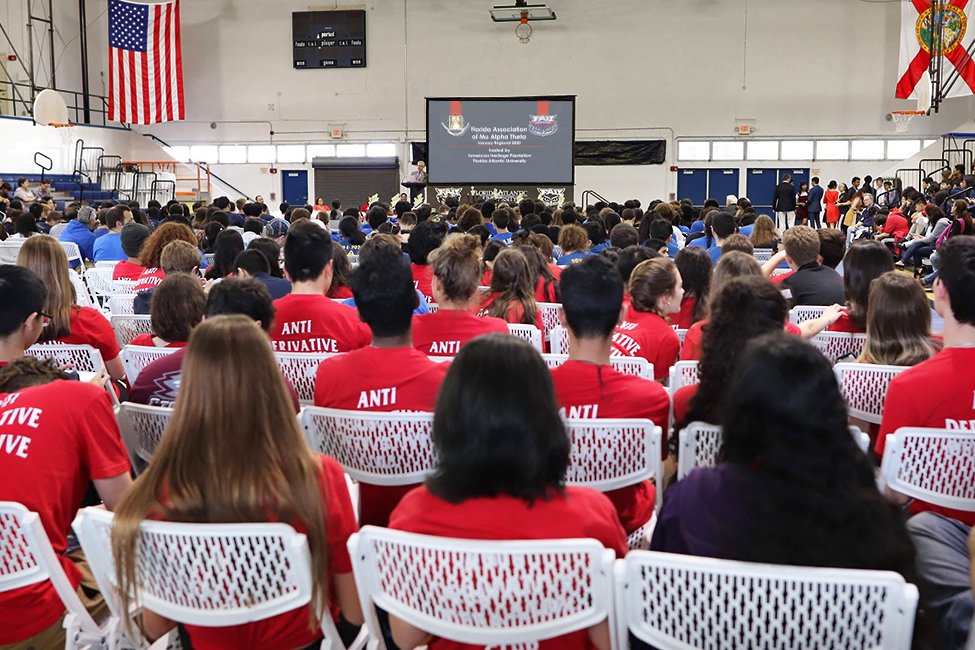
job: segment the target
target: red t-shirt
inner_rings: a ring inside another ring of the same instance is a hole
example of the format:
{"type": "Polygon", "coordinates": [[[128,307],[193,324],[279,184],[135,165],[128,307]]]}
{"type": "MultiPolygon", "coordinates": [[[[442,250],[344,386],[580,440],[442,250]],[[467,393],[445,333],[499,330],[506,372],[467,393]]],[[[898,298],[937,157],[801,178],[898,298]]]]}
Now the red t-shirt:
{"type": "Polygon", "coordinates": [[[910,225],[907,219],[900,214],[892,211],[889,215],[884,225],[880,230],[881,233],[892,235],[896,243],[901,241],[908,233],[910,229],[910,225]]]}
{"type": "MultiPolygon", "coordinates": [[[[538,499],[531,505],[520,499],[505,495],[469,499],[457,504],[448,503],[431,494],[426,487],[419,487],[409,493],[391,515],[390,528],[413,533],[463,539],[490,540],[518,540],[594,538],[622,558],[627,552],[626,539],[615,509],[606,496],[590,488],[566,487],[563,495],[553,494],[549,500],[538,499]]],[[[570,634],[539,642],[537,650],[584,650],[592,647],[585,629],[570,634]]],[[[437,638],[428,645],[431,650],[472,650],[483,646],[470,645],[437,638]]]]}
{"type": "Polygon", "coordinates": [[[427,265],[422,265],[412,264],[411,268],[415,289],[419,290],[426,298],[428,303],[435,302],[432,292],[431,284],[433,276],[433,270],[431,266],[427,265]]]}
{"type": "Polygon", "coordinates": [[[675,392],[673,400],[674,410],[674,416],[675,422],[680,422],[685,419],[689,411],[691,401],[699,387],[699,383],[682,387],[675,392]]]}
{"type": "MultiPolygon", "coordinates": [[[[340,409],[388,412],[397,411],[433,412],[440,386],[447,371],[447,363],[436,363],[414,348],[383,349],[367,347],[358,350],[326,359],[319,365],[315,385],[315,406],[340,409]]],[[[417,485],[387,487],[360,483],[359,502],[359,520],[362,525],[387,526],[390,514],[402,497],[417,485]]]]}
{"type": "Polygon", "coordinates": [[[163,346],[156,346],[153,334],[140,334],[133,339],[129,345],[136,346],[175,348],[185,348],[188,342],[170,342],[163,346]]]}
{"type": "Polygon", "coordinates": [[[137,283],[134,288],[134,292],[137,293],[147,290],[153,289],[157,287],[165,277],[165,275],[161,268],[145,268],[136,280],[137,283]]]}
{"type": "Polygon", "coordinates": [[[58,343],[77,345],[90,345],[99,351],[104,361],[110,361],[118,357],[120,350],[115,334],[108,319],[101,313],[91,307],[75,307],[72,311],[69,323],[71,333],[67,336],[57,339],[58,343]]]}
{"type": "Polygon", "coordinates": [[[556,276],[555,282],[546,284],[545,278],[540,276],[536,289],[535,296],[537,302],[554,303],[558,302],[555,289],[558,282],[558,276],[556,276]]]}
{"type": "MultiPolygon", "coordinates": [[[[510,306],[504,319],[507,323],[516,324],[531,324],[538,328],[540,331],[544,332],[544,323],[541,315],[541,311],[536,308],[536,313],[534,322],[530,323],[525,323],[525,308],[519,303],[515,303],[510,306]]],[[[490,292],[482,295],[482,300],[478,306],[478,317],[486,317],[490,308],[499,295],[498,293],[490,292]]]]}
{"type": "Polygon", "coordinates": [[[686,296],[682,299],[680,311],[677,313],[669,315],[672,323],[676,325],[679,329],[689,329],[693,323],[692,318],[696,303],[696,297],[692,296],[686,296]]]}
{"type": "MultiPolygon", "coordinates": [[[[664,459],[667,455],[666,440],[670,402],[668,392],[657,382],[622,373],[609,366],[570,360],[551,371],[556,395],[564,418],[648,418],[664,431],[662,451],[664,459]]],[[[623,529],[629,534],[648,522],[654,513],[656,492],[654,485],[647,481],[605,493],[617,509],[623,529]]]]}
{"type": "MultiPolygon", "coordinates": [[[[684,341],[680,357],[680,361],[687,361],[700,360],[701,356],[704,327],[709,323],[709,319],[703,319],[689,328],[684,341]]],[[[787,321],[784,325],[784,330],[788,333],[798,336],[802,335],[801,329],[796,325],[787,321]]]]}
{"type": "Polygon", "coordinates": [[[370,345],[372,334],[368,327],[359,320],[357,311],[340,304],[323,295],[293,293],[273,301],[276,312],[274,329],[271,335],[272,346],[276,351],[300,353],[335,353],[351,351],[370,345]]]}
{"type": "Polygon", "coordinates": [[[617,327],[613,337],[614,354],[620,356],[639,356],[645,358],[654,365],[655,379],[668,379],[670,369],[677,360],[680,349],[680,342],[678,336],[664,318],[652,312],[642,312],[631,309],[627,313],[625,321],[617,327]]]}
{"type": "Polygon", "coordinates": [[[791,270],[789,272],[777,275],[774,275],[769,278],[773,284],[780,284],[786,279],[796,272],[791,270]]]}
{"type": "MultiPolygon", "coordinates": [[[[902,372],[891,380],[884,404],[883,417],[874,450],[879,458],[883,457],[887,435],[895,433],[900,427],[920,427],[975,431],[975,404],[972,399],[975,394],[975,375],[971,372],[975,364],[975,349],[959,348],[946,348],[934,357],[902,372]],[[936,390],[925,390],[919,394],[920,387],[936,387],[936,390]]],[[[954,510],[915,500],[910,507],[911,512],[933,511],[960,521],[970,526],[975,525],[975,513],[954,510]]]]}
{"type": "MultiPolygon", "coordinates": [[[[0,501],[15,501],[37,513],[67,575],[75,589],[81,581],[81,573],[72,561],[62,556],[67,547],[66,535],[92,479],[109,479],[130,471],[128,455],[121,439],[108,392],[88,383],[61,380],[10,394],[0,393],[0,501]]],[[[9,644],[28,638],[52,625],[66,609],[50,582],[44,582],[0,593],[0,644],[9,644]]]]}
{"type": "MultiPolygon", "coordinates": [[[[309,629],[310,614],[307,605],[262,621],[230,627],[202,627],[186,625],[193,647],[197,650],[221,650],[233,648],[245,648],[266,650],[289,650],[308,646],[321,637],[320,631],[309,629]]],[[[326,515],[325,524],[329,576],[352,573],[352,566],[347,546],[348,539],[358,529],[343,470],[336,461],[326,456],[319,455],[321,470],[319,476],[322,498],[326,515]]],[[[330,587],[333,620],[339,620],[333,583],[330,587]]],[[[289,522],[300,534],[307,530],[301,521],[289,522]]]]}
{"type": "Polygon", "coordinates": [[[351,288],[343,285],[333,285],[328,292],[328,298],[335,300],[344,300],[349,298],[353,298],[353,294],[351,288]]]}
{"type": "Polygon", "coordinates": [[[865,330],[860,328],[847,314],[842,314],[838,320],[831,325],[827,327],[827,331],[835,332],[856,333],[865,333],[865,330]]]}
{"type": "Polygon", "coordinates": [[[113,273],[113,280],[122,280],[137,281],[146,269],[143,266],[131,263],[126,260],[122,260],[115,265],[113,273]]]}
{"type": "Polygon", "coordinates": [[[415,348],[426,354],[438,356],[455,356],[463,345],[477,336],[490,333],[509,333],[507,323],[502,319],[491,317],[479,317],[467,311],[441,309],[434,313],[413,316],[413,343],[415,348]]]}

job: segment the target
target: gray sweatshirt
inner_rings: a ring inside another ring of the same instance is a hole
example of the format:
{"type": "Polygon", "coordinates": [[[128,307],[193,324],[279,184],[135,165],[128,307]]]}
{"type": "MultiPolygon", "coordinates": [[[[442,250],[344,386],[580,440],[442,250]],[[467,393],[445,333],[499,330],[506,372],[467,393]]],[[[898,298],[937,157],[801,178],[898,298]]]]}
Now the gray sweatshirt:
{"type": "Polygon", "coordinates": [[[949,227],[951,222],[947,217],[943,217],[938,220],[928,235],[921,240],[924,245],[932,245],[936,244],[937,240],[945,229],[949,227]]]}

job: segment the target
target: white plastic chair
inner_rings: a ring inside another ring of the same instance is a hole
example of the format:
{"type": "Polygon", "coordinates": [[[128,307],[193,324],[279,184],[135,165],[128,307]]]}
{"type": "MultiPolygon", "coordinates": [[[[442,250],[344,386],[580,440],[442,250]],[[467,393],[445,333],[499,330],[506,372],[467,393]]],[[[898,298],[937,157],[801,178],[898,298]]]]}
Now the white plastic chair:
{"type": "Polygon", "coordinates": [[[686,337],[688,329],[676,329],[674,330],[678,337],[679,341],[679,345],[678,356],[682,350],[686,337]]]}
{"type": "Polygon", "coordinates": [[[550,334],[551,346],[551,353],[558,355],[568,355],[569,351],[569,340],[567,330],[561,326],[557,326],[552,329],[550,334]]]}
{"type": "Polygon", "coordinates": [[[533,325],[523,324],[510,324],[509,322],[508,327],[510,333],[515,336],[527,340],[537,350],[541,353],[543,352],[542,337],[542,333],[538,328],[533,325]]]}
{"type": "Polygon", "coordinates": [[[94,296],[99,297],[106,297],[118,293],[113,286],[113,280],[114,268],[99,267],[86,270],[85,279],[89,288],[94,296]]]}
{"type": "Polygon", "coordinates": [[[699,383],[698,374],[698,361],[678,361],[670,368],[668,385],[670,393],[671,399],[669,423],[672,430],[675,421],[674,406],[674,397],[679,389],[683,387],[699,383]]]}
{"type": "Polygon", "coordinates": [[[827,331],[816,335],[809,341],[814,345],[830,360],[831,364],[835,364],[844,359],[856,360],[862,352],[866,341],[866,334],[854,334],[842,332],[831,332],[827,331]]]}
{"type": "Polygon", "coordinates": [[[0,242],[0,264],[16,264],[20,249],[25,240],[16,240],[14,241],[8,241],[0,242]]]}
{"type": "Polygon", "coordinates": [[[872,424],[881,424],[884,404],[890,381],[908,367],[877,365],[861,363],[836,363],[834,370],[840,390],[846,401],[849,415],[872,424]]]}
{"type": "Polygon", "coordinates": [[[553,329],[560,326],[560,319],[559,315],[563,308],[561,304],[557,303],[551,303],[539,302],[537,305],[542,321],[544,329],[544,339],[550,342],[553,329]]]}
{"type": "Polygon", "coordinates": [[[776,277],[774,276],[784,275],[792,273],[791,269],[787,268],[776,268],[771,272],[770,277],[776,277]]]}
{"type": "Polygon", "coordinates": [[[107,268],[114,269],[119,262],[118,260],[114,260],[110,261],[100,261],[95,263],[95,268],[107,268]]]}
{"type": "Polygon", "coordinates": [[[213,253],[205,253],[204,256],[207,266],[210,266],[214,264],[215,260],[215,254],[213,253]]]}
{"type": "Polygon", "coordinates": [[[612,627],[613,609],[610,576],[614,553],[592,539],[493,541],[442,538],[367,526],[348,540],[358,592],[367,627],[374,640],[381,638],[375,607],[436,636],[478,646],[522,648],[535,646],[534,642],[586,629],[609,619],[612,627]]]}
{"type": "Polygon", "coordinates": [[[429,313],[436,313],[439,309],[439,305],[436,303],[429,302],[427,305],[429,313]]]}
{"type": "Polygon", "coordinates": [[[826,306],[799,306],[792,308],[789,312],[789,319],[792,324],[798,325],[803,322],[816,319],[822,316],[826,310],[826,306]]]}
{"type": "Polygon", "coordinates": [[[975,432],[970,431],[904,427],[886,436],[885,445],[880,474],[880,486],[931,504],[952,509],[975,512],[975,432]]]}
{"type": "Polygon", "coordinates": [[[490,287],[488,286],[483,286],[483,285],[477,287],[477,293],[479,294],[486,293],[490,291],[490,287]]]}
{"type": "Polygon", "coordinates": [[[130,385],[134,384],[139,375],[144,368],[154,361],[167,356],[177,351],[178,348],[163,348],[152,346],[139,346],[127,345],[122,348],[120,356],[130,385]]]}
{"type": "Polygon", "coordinates": [[[757,248],[753,250],[753,255],[756,260],[761,264],[769,261],[773,255],[773,251],[769,248],[757,248]]]}
{"type": "Polygon", "coordinates": [[[614,564],[616,599],[617,642],[624,648],[629,633],[659,650],[688,650],[735,647],[786,650],[797,648],[841,648],[845,650],[910,649],[919,590],[895,572],[761,564],[636,550],[614,564]]]}
{"type": "Polygon", "coordinates": [[[128,346],[137,336],[143,334],[153,334],[151,320],[151,316],[145,315],[136,315],[113,315],[110,317],[111,325],[115,333],[117,341],[120,347],[128,346]]]}
{"type": "MultiPolygon", "coordinates": [[[[210,627],[234,626],[267,619],[309,604],[312,596],[311,560],[306,537],[285,523],[202,524],[142,521],[136,555],[136,581],[140,588],[134,596],[140,605],[168,619],[186,624],[210,627]]],[[[90,508],[80,512],[73,525],[100,587],[114,594],[118,584],[111,548],[112,513],[90,508]]],[[[322,629],[325,639],[321,647],[326,650],[344,649],[330,616],[323,616],[322,629]]],[[[120,601],[113,599],[115,609],[120,601]]],[[[121,615],[117,608],[113,615],[121,615]]]]}
{"type": "Polygon", "coordinates": [[[111,315],[134,315],[134,305],[135,293],[123,295],[113,295],[108,298],[107,305],[109,311],[111,315]]]}
{"type": "Polygon", "coordinates": [[[70,282],[75,291],[75,304],[82,307],[98,307],[89,293],[84,281],[81,276],[72,271],[69,275],[70,282]]]}
{"type": "Polygon", "coordinates": [[[160,442],[173,413],[173,408],[143,405],[130,402],[124,402],[116,409],[115,413],[123,441],[128,451],[133,468],[142,467],[149,463],[155,450],[160,442]]]}
{"type": "Polygon", "coordinates": [[[351,478],[364,483],[381,486],[395,486],[421,483],[433,472],[436,462],[436,454],[431,438],[433,414],[420,412],[369,412],[309,407],[302,410],[299,418],[306,440],[313,451],[331,456],[342,466],[351,478]]]}
{"type": "Polygon", "coordinates": [[[32,356],[42,360],[50,359],[59,365],[72,364],[74,370],[81,372],[89,372],[94,373],[98,371],[103,362],[101,354],[97,349],[88,345],[73,345],[57,343],[43,343],[32,346],[25,352],[25,356],[32,356]]]}
{"type": "MultiPolygon", "coordinates": [[[[274,355],[278,365],[286,379],[291,383],[298,395],[300,405],[307,406],[314,404],[315,383],[319,364],[325,359],[335,355],[331,353],[291,353],[274,351],[274,355]]],[[[342,378],[333,378],[334,381],[342,381],[342,378]]]]}
{"type": "Polygon", "coordinates": [[[19,503],[0,501],[0,592],[13,590],[49,580],[59,596],[67,611],[64,626],[66,633],[65,649],[72,650],[92,643],[101,648],[103,632],[86,610],[65,572],[51,544],[39,515],[19,503]]]}
{"type": "Polygon", "coordinates": [[[83,267],[83,260],[80,248],[75,242],[62,241],[57,241],[65,249],[69,264],[73,262],[77,262],[83,267]]]}

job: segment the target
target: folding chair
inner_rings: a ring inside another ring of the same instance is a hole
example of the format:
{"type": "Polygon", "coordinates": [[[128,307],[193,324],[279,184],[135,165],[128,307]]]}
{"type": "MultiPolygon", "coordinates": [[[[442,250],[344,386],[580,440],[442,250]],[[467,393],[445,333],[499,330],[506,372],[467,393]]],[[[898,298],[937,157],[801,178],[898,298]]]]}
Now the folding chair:
{"type": "Polygon", "coordinates": [[[58,365],[70,364],[75,371],[97,373],[103,362],[101,354],[97,349],[88,345],[73,345],[57,343],[36,344],[28,349],[24,354],[44,360],[50,359],[58,365]]]}
{"type": "Polygon", "coordinates": [[[16,264],[20,249],[24,240],[18,241],[8,241],[0,242],[0,264],[16,264]]]}
{"type": "Polygon", "coordinates": [[[130,384],[134,384],[139,375],[144,368],[154,361],[167,356],[177,351],[177,348],[161,348],[153,346],[141,346],[125,345],[121,351],[121,358],[126,376],[130,384]]]}
{"type": "Polygon", "coordinates": [[[842,332],[832,332],[826,331],[816,335],[809,341],[814,345],[829,359],[831,364],[835,364],[844,359],[856,360],[862,352],[866,341],[866,334],[854,334],[842,332]]]}
{"type": "Polygon", "coordinates": [[[97,304],[93,299],[84,281],[81,276],[70,270],[69,277],[71,284],[75,291],[75,304],[81,307],[93,307],[98,308],[97,304]]]}
{"type": "Polygon", "coordinates": [[[552,330],[557,327],[560,327],[560,320],[559,315],[563,308],[561,304],[557,303],[549,303],[539,302],[537,305],[543,323],[544,333],[543,333],[545,341],[551,341],[552,330]]]}
{"type": "Polygon", "coordinates": [[[136,315],[113,315],[110,317],[111,325],[115,333],[117,341],[120,347],[128,346],[137,336],[143,334],[153,334],[151,320],[151,316],[145,315],[136,315]]]}
{"type": "Polygon", "coordinates": [[[556,326],[551,331],[551,350],[552,354],[561,355],[568,355],[569,351],[569,342],[567,330],[560,326],[556,326]]]}
{"type": "Polygon", "coordinates": [[[753,255],[756,260],[761,264],[770,261],[773,255],[773,251],[769,248],[757,248],[753,250],[753,255]]]}
{"type": "Polygon", "coordinates": [[[848,411],[851,416],[872,424],[880,424],[882,420],[883,408],[890,381],[908,367],[879,365],[862,363],[836,363],[834,369],[838,384],[847,404],[848,411]]]}
{"type": "Polygon", "coordinates": [[[83,258],[78,244],[73,242],[61,241],[59,239],[58,243],[64,248],[68,259],[68,263],[79,262],[79,267],[83,267],[83,258]]]}
{"type": "Polygon", "coordinates": [[[678,356],[682,350],[686,337],[688,329],[676,329],[674,330],[678,337],[679,341],[679,345],[678,356]]]}
{"type": "Polygon", "coordinates": [[[975,512],[975,431],[904,427],[886,436],[879,481],[881,489],[888,487],[897,492],[938,506],[971,512],[975,512]]]}
{"type": "Polygon", "coordinates": [[[789,312],[789,319],[792,324],[798,325],[805,321],[817,319],[822,316],[826,309],[826,306],[799,306],[792,308],[789,312]]]}
{"type": "Polygon", "coordinates": [[[113,295],[108,298],[107,305],[110,315],[134,315],[134,304],[135,294],[128,294],[126,295],[113,295]]]}
{"type": "Polygon", "coordinates": [[[168,407],[161,407],[136,404],[132,402],[124,402],[115,411],[122,438],[129,454],[132,467],[138,469],[148,464],[166,429],[172,416],[173,409],[168,407]]]}
{"type": "Polygon", "coordinates": [[[670,391],[671,401],[669,421],[670,428],[672,429],[675,423],[674,408],[674,398],[678,390],[683,387],[699,383],[698,376],[698,361],[678,361],[670,368],[668,386],[670,391]]]}
{"type": "Polygon", "coordinates": [[[538,328],[533,325],[521,324],[508,324],[508,328],[510,333],[515,336],[527,340],[537,350],[541,353],[543,352],[542,337],[542,333],[538,328]]]}
{"type": "MultiPolygon", "coordinates": [[[[307,406],[314,404],[315,383],[319,364],[325,359],[335,355],[331,353],[291,353],[274,351],[274,355],[278,365],[286,379],[291,383],[298,395],[300,405],[307,406]]],[[[342,381],[342,378],[332,378],[336,381],[342,381]]]]}

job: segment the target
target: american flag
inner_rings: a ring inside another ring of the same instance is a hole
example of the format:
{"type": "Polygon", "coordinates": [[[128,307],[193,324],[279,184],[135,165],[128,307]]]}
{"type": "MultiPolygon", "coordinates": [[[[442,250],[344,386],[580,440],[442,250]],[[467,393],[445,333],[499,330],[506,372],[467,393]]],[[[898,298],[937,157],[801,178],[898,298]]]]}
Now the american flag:
{"type": "Polygon", "coordinates": [[[109,19],[109,43],[110,73],[109,118],[116,121],[135,124],[148,124],[184,119],[184,110],[180,40],[179,0],[150,4],[145,4],[123,0],[110,0],[109,19]]]}

